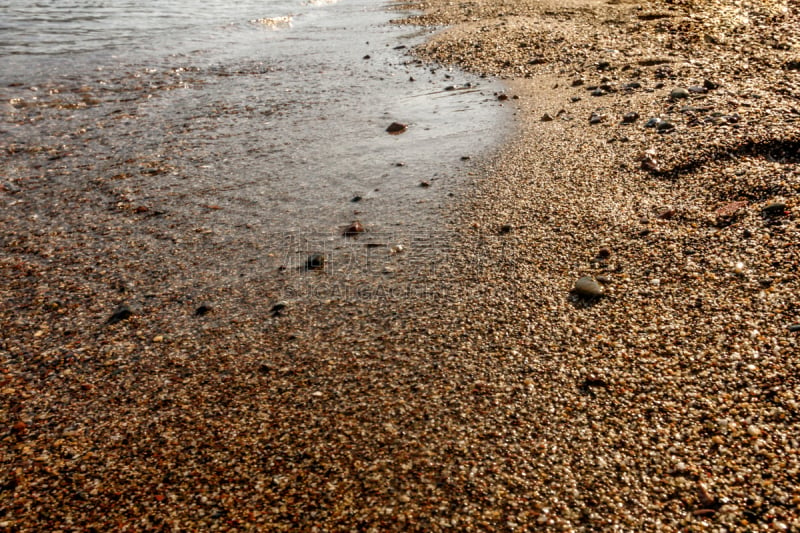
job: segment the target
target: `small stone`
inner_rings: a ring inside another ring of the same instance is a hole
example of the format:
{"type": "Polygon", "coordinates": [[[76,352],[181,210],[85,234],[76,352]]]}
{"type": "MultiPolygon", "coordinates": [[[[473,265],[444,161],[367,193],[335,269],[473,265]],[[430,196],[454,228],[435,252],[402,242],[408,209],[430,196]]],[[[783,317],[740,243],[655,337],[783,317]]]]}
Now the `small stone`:
{"type": "Polygon", "coordinates": [[[760,436],[762,432],[760,428],[758,426],[754,425],[750,425],[747,430],[748,434],[754,437],[756,437],[760,436]]]}
{"type": "Polygon", "coordinates": [[[578,102],[582,100],[582,98],[578,96],[574,96],[570,98],[573,103],[578,102]]]}
{"type": "Polygon", "coordinates": [[[361,201],[363,199],[361,196],[357,195],[351,199],[351,203],[352,202],[356,203],[361,201]]]}
{"type": "Polygon", "coordinates": [[[794,323],[796,324],[791,324],[788,328],[789,331],[792,332],[800,332],[800,323],[794,323]]]}
{"type": "Polygon", "coordinates": [[[364,233],[366,230],[360,221],[357,220],[352,223],[344,230],[343,235],[347,237],[353,237],[361,233],[364,233]]]}
{"type": "Polygon", "coordinates": [[[397,122],[394,122],[387,127],[386,131],[391,134],[399,134],[405,132],[407,129],[409,125],[397,122]]]}
{"type": "Polygon", "coordinates": [[[513,229],[512,225],[507,224],[503,224],[505,225],[502,225],[499,231],[500,234],[506,234],[510,233],[513,229]]]}
{"type": "Polygon", "coordinates": [[[784,64],[784,69],[789,70],[800,70],[800,58],[786,61],[784,64]]]}
{"type": "Polygon", "coordinates": [[[624,115],[623,118],[622,122],[626,124],[629,124],[633,123],[639,119],[639,114],[635,112],[629,112],[624,115]]]}
{"type": "Polygon", "coordinates": [[[194,315],[199,317],[204,316],[212,312],[213,308],[209,305],[203,304],[196,308],[194,315]]]}
{"type": "Polygon", "coordinates": [[[363,56],[363,59],[366,60],[371,59],[371,56],[367,54],[368,55],[363,56]]]}
{"type": "Polygon", "coordinates": [[[691,86],[687,89],[690,93],[699,94],[703,94],[708,92],[708,89],[704,86],[691,86]]]}
{"type": "Polygon", "coordinates": [[[634,81],[629,83],[624,86],[625,89],[631,90],[640,89],[642,86],[640,82],[638,82],[634,81]]]}
{"type": "Polygon", "coordinates": [[[591,93],[592,96],[597,97],[603,96],[607,93],[604,90],[598,87],[599,88],[594,89],[591,93]]]}
{"type": "Polygon", "coordinates": [[[604,121],[606,117],[606,115],[593,112],[590,117],[589,122],[591,124],[596,124],[600,123],[604,121]]]}
{"type": "Polygon", "coordinates": [[[308,257],[305,266],[307,270],[318,270],[323,268],[326,262],[325,255],[320,253],[314,253],[308,257]]]}
{"type": "Polygon", "coordinates": [[[500,101],[505,101],[509,99],[508,95],[502,93],[498,95],[497,98],[500,101]]]}
{"type": "Polygon", "coordinates": [[[584,79],[580,78],[573,80],[571,84],[574,87],[576,87],[584,85],[585,81],[584,79]]]}
{"type": "Polygon", "coordinates": [[[270,312],[272,316],[281,316],[287,311],[289,306],[288,302],[284,301],[277,302],[271,307],[270,312]]]}
{"type": "Polygon", "coordinates": [[[662,121],[663,120],[657,117],[652,117],[645,123],[644,127],[649,128],[656,128],[662,121]]]}
{"type": "Polygon", "coordinates": [[[419,186],[423,188],[427,188],[431,186],[430,182],[426,181],[421,181],[423,182],[420,182],[419,186]]]}
{"type": "Polygon", "coordinates": [[[651,172],[660,172],[660,167],[657,161],[652,154],[645,154],[641,161],[641,169],[651,172]]]}
{"type": "Polygon", "coordinates": [[[703,87],[709,91],[718,89],[719,88],[719,84],[713,81],[706,79],[703,83],[703,87]]]}
{"type": "Polygon", "coordinates": [[[598,297],[603,294],[603,288],[592,276],[583,276],[576,281],[573,290],[574,293],[580,296],[592,298],[598,297]]]}
{"type": "Polygon", "coordinates": [[[766,206],[763,210],[764,215],[772,217],[777,217],[786,215],[786,204],[783,202],[772,202],[766,206]]]}
{"type": "Polygon", "coordinates": [[[544,113],[546,114],[542,115],[541,120],[543,122],[547,122],[552,121],[554,120],[552,116],[548,113],[544,113]]]}
{"type": "Polygon", "coordinates": [[[669,133],[675,130],[675,125],[667,121],[662,121],[656,126],[656,130],[660,133],[669,133]]]}
{"type": "Polygon", "coordinates": [[[162,335],[157,335],[153,337],[152,341],[155,343],[160,343],[164,341],[164,336],[162,335]]]}
{"type": "Polygon", "coordinates": [[[112,325],[127,319],[133,315],[133,311],[129,305],[123,304],[118,307],[108,319],[106,323],[109,325],[112,325]]]}
{"type": "Polygon", "coordinates": [[[603,247],[598,250],[597,257],[600,259],[608,259],[611,255],[611,251],[608,247],[603,247]]]}
{"type": "Polygon", "coordinates": [[[687,89],[683,88],[674,88],[670,93],[670,98],[674,100],[677,99],[685,99],[690,97],[690,93],[687,89]]]}

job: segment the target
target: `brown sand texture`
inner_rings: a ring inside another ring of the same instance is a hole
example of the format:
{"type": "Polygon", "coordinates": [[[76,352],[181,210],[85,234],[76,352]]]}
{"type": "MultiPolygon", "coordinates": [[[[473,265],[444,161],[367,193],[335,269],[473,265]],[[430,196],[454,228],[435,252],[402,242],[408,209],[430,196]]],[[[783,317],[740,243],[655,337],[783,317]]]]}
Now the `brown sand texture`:
{"type": "MultiPolygon", "coordinates": [[[[0,530],[23,531],[793,531],[800,529],[800,273],[800,3],[783,0],[711,0],[633,1],[436,0],[412,5],[425,12],[403,23],[448,26],[415,52],[421,59],[506,79],[505,104],[516,109],[517,133],[446,208],[448,239],[424,268],[394,275],[426,290],[389,293],[382,300],[300,299],[276,305],[271,293],[256,286],[229,287],[195,300],[164,291],[146,308],[99,327],[111,310],[86,301],[107,301],[110,288],[95,280],[118,271],[136,278],[138,266],[69,256],[70,239],[54,234],[6,235],[0,260],[2,348],[0,399],[0,530]],[[72,258],[61,263],[46,260],[48,253],[72,258]]],[[[165,280],[188,276],[192,267],[178,256],[158,266],[165,280]]]]}

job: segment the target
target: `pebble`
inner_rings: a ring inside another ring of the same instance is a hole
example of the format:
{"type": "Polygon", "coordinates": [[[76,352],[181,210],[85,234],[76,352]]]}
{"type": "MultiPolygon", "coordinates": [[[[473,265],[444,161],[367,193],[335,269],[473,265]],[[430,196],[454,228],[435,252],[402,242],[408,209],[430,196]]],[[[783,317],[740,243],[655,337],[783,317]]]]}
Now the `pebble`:
{"type": "Polygon", "coordinates": [[[543,122],[547,122],[552,121],[554,120],[552,116],[548,113],[544,113],[546,114],[542,115],[541,120],[543,122]]]}
{"type": "Polygon", "coordinates": [[[352,223],[344,230],[343,235],[349,237],[353,237],[361,233],[364,233],[366,230],[362,223],[357,220],[352,223]]]}
{"type": "Polygon", "coordinates": [[[783,202],[772,202],[763,209],[763,213],[768,216],[775,217],[782,216],[786,214],[786,204],[783,202]]]}
{"type": "Polygon", "coordinates": [[[624,115],[622,121],[623,123],[628,124],[634,123],[636,121],[640,118],[639,114],[635,112],[629,112],[624,115]]]}
{"type": "Polygon", "coordinates": [[[596,124],[600,123],[604,121],[606,117],[606,115],[593,112],[590,117],[589,122],[591,124],[596,124]]]}
{"type": "Polygon", "coordinates": [[[118,306],[106,322],[108,325],[112,325],[127,319],[131,317],[134,313],[131,307],[127,304],[123,304],[118,306]]]}
{"type": "Polygon", "coordinates": [[[596,97],[603,96],[608,93],[600,88],[595,88],[591,93],[591,95],[596,97]]]}
{"type": "Polygon", "coordinates": [[[308,257],[305,266],[307,270],[318,270],[322,268],[325,264],[326,260],[325,255],[320,253],[314,253],[308,257]]]}
{"type": "Polygon", "coordinates": [[[690,93],[699,94],[703,94],[708,92],[708,89],[704,86],[691,86],[687,89],[690,93]]]}
{"type": "Polygon", "coordinates": [[[199,306],[195,309],[195,316],[204,316],[210,313],[213,309],[210,305],[204,304],[199,306]]]}
{"type": "Polygon", "coordinates": [[[661,121],[656,127],[657,131],[660,133],[669,133],[675,130],[675,125],[670,122],[666,121],[661,121]]]}
{"type": "Polygon", "coordinates": [[[791,332],[800,332],[800,323],[794,323],[789,326],[788,329],[791,332]]]}
{"type": "Polygon", "coordinates": [[[285,301],[279,301],[272,306],[270,311],[272,316],[282,316],[284,312],[288,309],[289,304],[285,301]]]}
{"type": "Polygon", "coordinates": [[[574,285],[573,291],[576,295],[593,298],[601,296],[603,293],[603,288],[592,276],[583,276],[576,281],[574,285]]]}
{"type": "Polygon", "coordinates": [[[644,127],[649,128],[654,128],[658,126],[662,121],[663,120],[657,117],[652,117],[645,123],[644,127]]]}
{"type": "Polygon", "coordinates": [[[405,132],[407,129],[409,125],[397,122],[393,122],[387,127],[386,131],[391,134],[399,134],[405,132]]]}
{"type": "Polygon", "coordinates": [[[690,94],[689,90],[682,88],[674,88],[670,93],[670,99],[684,99],[689,98],[690,94]]]}

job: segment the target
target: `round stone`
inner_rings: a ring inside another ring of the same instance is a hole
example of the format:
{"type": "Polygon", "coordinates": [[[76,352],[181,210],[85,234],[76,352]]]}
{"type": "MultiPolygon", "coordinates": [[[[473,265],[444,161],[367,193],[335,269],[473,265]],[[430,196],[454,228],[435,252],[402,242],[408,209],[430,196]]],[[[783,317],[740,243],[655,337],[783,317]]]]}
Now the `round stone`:
{"type": "Polygon", "coordinates": [[[579,296],[590,297],[600,297],[603,293],[603,288],[592,276],[584,276],[575,281],[573,292],[579,296]]]}

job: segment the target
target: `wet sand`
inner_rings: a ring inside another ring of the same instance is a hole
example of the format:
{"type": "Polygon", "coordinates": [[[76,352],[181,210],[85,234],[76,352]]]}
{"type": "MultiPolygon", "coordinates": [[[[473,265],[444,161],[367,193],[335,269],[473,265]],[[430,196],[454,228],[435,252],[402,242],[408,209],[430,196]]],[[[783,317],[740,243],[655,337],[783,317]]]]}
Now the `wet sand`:
{"type": "MultiPolygon", "coordinates": [[[[446,210],[445,240],[411,268],[402,252],[382,256],[381,272],[409,290],[367,292],[369,297],[296,298],[278,307],[267,281],[276,271],[256,272],[244,282],[193,295],[168,289],[175,280],[192,280],[193,265],[188,255],[142,265],[131,255],[88,257],[66,230],[51,227],[3,237],[3,411],[2,523],[13,530],[69,529],[456,530],[797,530],[799,405],[798,141],[797,5],[786,2],[560,3],[486,1],[457,4],[430,2],[418,23],[457,24],[416,51],[422,57],[506,78],[519,129],[517,137],[487,162],[472,187],[456,190],[446,210]],[[142,284],[159,279],[160,291],[142,294],[144,305],[116,324],[103,324],[128,289],[107,282],[120,272],[142,284]],[[585,275],[597,281],[601,297],[575,295],[574,283],[585,275]],[[655,116],[670,126],[644,127],[655,116]]],[[[283,272],[315,284],[335,284],[346,275],[333,268],[283,272]]],[[[377,279],[364,275],[361,288],[377,279]]]]}

